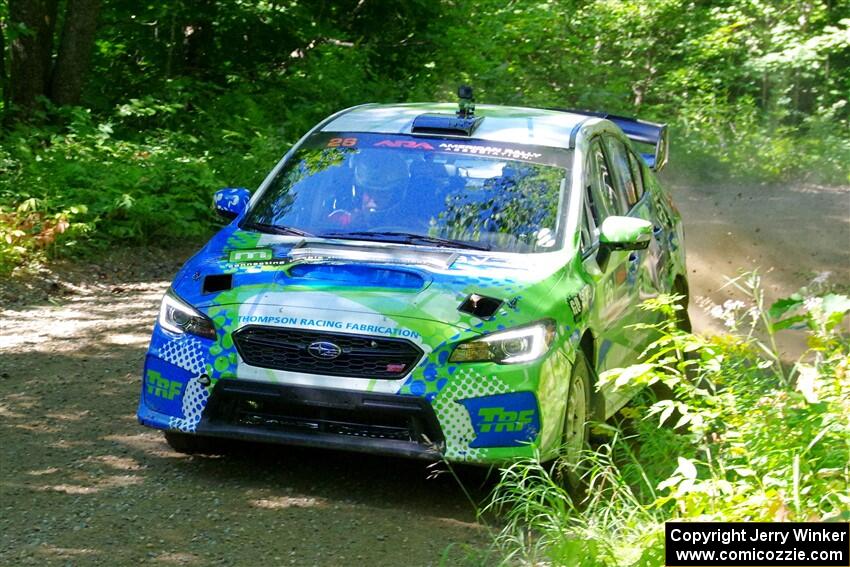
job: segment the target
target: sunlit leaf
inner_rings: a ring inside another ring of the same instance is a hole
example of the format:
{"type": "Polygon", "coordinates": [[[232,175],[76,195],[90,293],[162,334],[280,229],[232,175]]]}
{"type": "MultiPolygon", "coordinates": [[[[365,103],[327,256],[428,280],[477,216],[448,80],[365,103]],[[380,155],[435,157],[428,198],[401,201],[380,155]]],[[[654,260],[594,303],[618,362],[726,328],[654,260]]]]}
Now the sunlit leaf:
{"type": "Polygon", "coordinates": [[[677,461],[678,465],[677,471],[681,473],[684,478],[691,479],[696,479],[697,475],[697,471],[692,461],[683,457],[678,457],[677,461]]]}

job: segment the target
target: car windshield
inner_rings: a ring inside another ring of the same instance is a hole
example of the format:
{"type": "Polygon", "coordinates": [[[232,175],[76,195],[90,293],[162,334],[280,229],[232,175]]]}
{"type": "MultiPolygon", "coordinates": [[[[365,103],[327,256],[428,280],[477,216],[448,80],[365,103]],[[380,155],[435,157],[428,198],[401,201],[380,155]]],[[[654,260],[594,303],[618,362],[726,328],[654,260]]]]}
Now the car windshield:
{"type": "Polygon", "coordinates": [[[401,135],[321,132],[310,137],[279,171],[248,212],[241,226],[246,229],[272,233],[456,247],[508,252],[547,252],[559,248],[563,239],[563,213],[571,153],[567,150],[476,140],[457,140],[401,135]]]}

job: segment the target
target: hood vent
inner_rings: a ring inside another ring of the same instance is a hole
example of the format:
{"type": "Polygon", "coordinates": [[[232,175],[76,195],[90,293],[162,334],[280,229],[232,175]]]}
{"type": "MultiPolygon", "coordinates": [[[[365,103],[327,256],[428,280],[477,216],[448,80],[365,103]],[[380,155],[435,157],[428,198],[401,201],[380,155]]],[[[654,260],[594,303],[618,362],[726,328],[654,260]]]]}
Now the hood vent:
{"type": "Polygon", "coordinates": [[[205,294],[215,293],[217,292],[226,291],[232,288],[232,274],[220,274],[218,275],[208,275],[204,280],[202,292],[205,294]]]}
{"type": "Polygon", "coordinates": [[[324,264],[302,263],[289,269],[288,275],[291,280],[285,283],[307,285],[326,285],[350,287],[377,287],[397,289],[418,290],[424,287],[425,281],[421,275],[412,271],[358,264],[324,264]]]}
{"type": "Polygon", "coordinates": [[[467,313],[483,319],[491,318],[504,302],[501,300],[476,294],[470,294],[458,308],[459,311],[467,313]]]}

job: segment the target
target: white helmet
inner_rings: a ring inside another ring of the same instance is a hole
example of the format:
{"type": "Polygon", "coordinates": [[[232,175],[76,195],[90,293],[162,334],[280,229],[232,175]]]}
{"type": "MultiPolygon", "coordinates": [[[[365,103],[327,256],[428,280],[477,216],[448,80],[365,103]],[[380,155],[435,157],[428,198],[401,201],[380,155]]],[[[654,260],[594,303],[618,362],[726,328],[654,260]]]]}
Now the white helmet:
{"type": "Polygon", "coordinates": [[[406,161],[395,152],[384,150],[365,150],[353,156],[352,161],[355,187],[362,193],[375,200],[377,205],[384,208],[401,201],[405,196],[409,179],[409,173],[406,161]]]}

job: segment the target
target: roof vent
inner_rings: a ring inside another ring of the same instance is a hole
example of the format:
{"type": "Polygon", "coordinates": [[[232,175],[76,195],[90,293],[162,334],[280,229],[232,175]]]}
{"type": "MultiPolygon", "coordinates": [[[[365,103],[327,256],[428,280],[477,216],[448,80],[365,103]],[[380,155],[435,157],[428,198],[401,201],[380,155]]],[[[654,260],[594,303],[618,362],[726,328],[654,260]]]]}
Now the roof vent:
{"type": "Polygon", "coordinates": [[[460,117],[448,114],[423,114],[416,117],[413,122],[412,133],[417,134],[449,134],[470,136],[482,119],[481,117],[460,117]]]}

